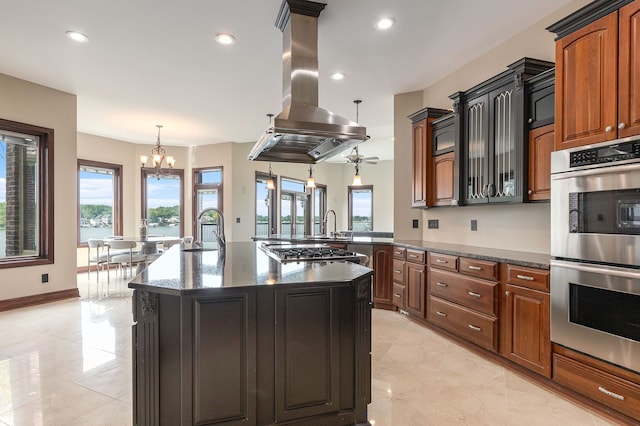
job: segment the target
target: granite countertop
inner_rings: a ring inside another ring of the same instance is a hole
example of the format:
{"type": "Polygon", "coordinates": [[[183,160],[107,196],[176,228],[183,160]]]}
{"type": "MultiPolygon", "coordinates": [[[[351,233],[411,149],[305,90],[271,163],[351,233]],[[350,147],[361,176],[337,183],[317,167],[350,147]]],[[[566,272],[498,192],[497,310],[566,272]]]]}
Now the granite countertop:
{"type": "Polygon", "coordinates": [[[452,255],[492,261],[509,263],[522,266],[544,269],[550,269],[550,255],[546,254],[474,246],[419,240],[406,240],[390,238],[361,237],[345,238],[320,238],[304,236],[291,236],[274,235],[266,237],[253,237],[258,240],[287,241],[305,243],[303,242],[330,243],[363,244],[385,244],[452,255]]]}
{"type": "Polygon", "coordinates": [[[159,293],[178,294],[206,292],[214,289],[301,284],[305,285],[350,282],[364,275],[373,273],[371,269],[354,263],[337,261],[291,262],[281,263],[268,256],[257,247],[259,243],[249,242],[235,242],[226,244],[226,255],[221,259],[218,250],[190,252],[183,251],[180,245],[174,245],[129,283],[130,288],[154,291],[159,293]]]}

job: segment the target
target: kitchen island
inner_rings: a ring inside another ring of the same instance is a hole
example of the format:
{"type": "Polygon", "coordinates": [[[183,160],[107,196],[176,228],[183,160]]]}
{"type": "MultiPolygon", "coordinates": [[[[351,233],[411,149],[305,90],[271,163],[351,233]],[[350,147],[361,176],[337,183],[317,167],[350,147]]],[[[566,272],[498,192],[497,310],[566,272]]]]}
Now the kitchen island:
{"type": "Polygon", "coordinates": [[[281,263],[267,256],[252,242],[227,244],[224,257],[217,251],[186,251],[175,245],[128,284],[133,290],[133,393],[134,425],[244,424],[249,425],[294,424],[317,425],[367,425],[367,406],[371,398],[371,270],[358,264],[334,261],[296,262],[281,263]]]}

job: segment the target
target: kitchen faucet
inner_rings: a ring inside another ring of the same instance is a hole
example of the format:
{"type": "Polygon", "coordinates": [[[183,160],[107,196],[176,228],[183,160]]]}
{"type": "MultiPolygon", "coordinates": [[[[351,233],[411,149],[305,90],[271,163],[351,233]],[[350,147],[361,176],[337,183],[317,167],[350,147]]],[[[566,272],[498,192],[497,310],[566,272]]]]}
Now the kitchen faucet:
{"type": "Polygon", "coordinates": [[[326,211],[323,221],[323,225],[325,236],[329,236],[327,230],[328,216],[330,212],[332,212],[334,217],[334,227],[333,236],[337,235],[336,234],[337,221],[336,212],[332,209],[330,209],[326,211]]]}
{"type": "Polygon", "coordinates": [[[221,210],[217,208],[213,207],[209,207],[202,210],[199,214],[197,219],[196,240],[194,244],[201,247],[203,243],[202,242],[202,218],[205,213],[212,212],[216,212],[218,215],[218,223],[214,235],[217,241],[219,248],[221,251],[225,250],[226,239],[224,231],[224,216],[221,210]]]}

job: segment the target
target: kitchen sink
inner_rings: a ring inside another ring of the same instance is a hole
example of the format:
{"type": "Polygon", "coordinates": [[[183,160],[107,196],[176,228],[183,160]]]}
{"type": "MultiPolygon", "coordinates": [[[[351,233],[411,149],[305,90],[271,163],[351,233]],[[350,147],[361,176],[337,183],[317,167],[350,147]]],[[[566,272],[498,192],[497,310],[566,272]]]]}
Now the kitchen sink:
{"type": "Polygon", "coordinates": [[[181,250],[184,252],[196,252],[215,251],[219,249],[215,248],[208,248],[198,247],[195,247],[191,248],[185,248],[181,250]]]}

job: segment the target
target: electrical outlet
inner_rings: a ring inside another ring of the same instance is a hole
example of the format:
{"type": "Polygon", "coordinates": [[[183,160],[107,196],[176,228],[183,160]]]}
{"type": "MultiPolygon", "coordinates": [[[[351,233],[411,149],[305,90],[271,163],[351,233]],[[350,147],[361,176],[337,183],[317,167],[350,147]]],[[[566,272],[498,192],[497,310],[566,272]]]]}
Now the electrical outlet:
{"type": "Polygon", "coordinates": [[[43,283],[47,283],[49,282],[49,278],[48,274],[42,274],[41,278],[41,282],[43,283]]]}
{"type": "Polygon", "coordinates": [[[428,229],[438,229],[439,227],[439,220],[437,219],[431,219],[429,220],[428,221],[428,229]]]}
{"type": "Polygon", "coordinates": [[[477,231],[477,220],[472,220],[470,221],[471,231],[477,231]]]}
{"type": "Polygon", "coordinates": [[[240,223],[240,217],[237,217],[236,219],[236,223],[240,223]]]}
{"type": "Polygon", "coordinates": [[[419,223],[418,219],[413,219],[412,222],[412,226],[415,230],[416,229],[419,227],[419,223]]]}

